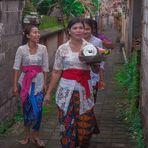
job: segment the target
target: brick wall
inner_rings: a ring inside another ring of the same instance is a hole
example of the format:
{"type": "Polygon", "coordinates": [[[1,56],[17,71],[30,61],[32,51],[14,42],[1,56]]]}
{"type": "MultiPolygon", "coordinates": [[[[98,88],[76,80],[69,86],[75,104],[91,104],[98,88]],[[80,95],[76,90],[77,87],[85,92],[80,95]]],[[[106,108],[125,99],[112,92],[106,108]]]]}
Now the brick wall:
{"type": "Polygon", "coordinates": [[[59,29],[61,30],[54,31],[52,32],[48,30],[43,30],[40,32],[41,36],[41,44],[43,44],[47,47],[49,59],[49,72],[50,70],[49,74],[52,70],[54,61],[55,53],[59,45],[60,45],[67,40],[66,39],[65,33],[63,29],[59,29]]]}

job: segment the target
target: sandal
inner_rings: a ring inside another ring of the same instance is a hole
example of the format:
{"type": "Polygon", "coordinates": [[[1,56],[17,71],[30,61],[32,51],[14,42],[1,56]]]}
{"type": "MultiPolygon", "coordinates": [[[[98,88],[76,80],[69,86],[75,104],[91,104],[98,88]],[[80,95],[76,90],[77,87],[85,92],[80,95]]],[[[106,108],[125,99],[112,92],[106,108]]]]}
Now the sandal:
{"type": "Polygon", "coordinates": [[[19,141],[20,144],[24,145],[29,143],[30,141],[30,139],[29,138],[25,138],[25,139],[19,141]]]}
{"type": "Polygon", "coordinates": [[[43,142],[44,141],[38,138],[34,139],[32,139],[32,142],[37,145],[37,146],[41,148],[45,147],[45,143],[43,142]]]}

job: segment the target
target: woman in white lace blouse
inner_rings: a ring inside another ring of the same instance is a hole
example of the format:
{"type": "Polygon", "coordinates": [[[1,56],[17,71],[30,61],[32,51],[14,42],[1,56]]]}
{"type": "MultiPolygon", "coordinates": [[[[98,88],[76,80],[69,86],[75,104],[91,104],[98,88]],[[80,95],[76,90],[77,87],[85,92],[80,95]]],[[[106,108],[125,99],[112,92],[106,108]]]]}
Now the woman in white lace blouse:
{"type": "Polygon", "coordinates": [[[38,28],[32,25],[28,25],[24,31],[24,36],[27,40],[27,44],[20,46],[17,50],[14,63],[13,70],[14,68],[13,85],[13,95],[16,96],[18,92],[18,83],[19,85],[20,91],[21,103],[23,111],[23,115],[25,131],[25,138],[19,142],[22,144],[27,144],[30,140],[30,138],[34,138],[31,140],[33,141],[39,146],[45,146],[45,145],[43,141],[39,139],[39,131],[42,115],[42,104],[44,96],[44,90],[46,89],[47,73],[49,71],[48,66],[48,55],[46,47],[43,45],[39,44],[39,40],[40,36],[38,28]],[[18,81],[19,71],[21,71],[21,74],[18,81]]]}
{"type": "MultiPolygon", "coordinates": [[[[97,74],[92,71],[91,72],[91,77],[93,89],[94,96],[95,102],[96,102],[98,90],[98,88],[104,88],[105,85],[104,80],[104,68],[105,62],[103,61],[99,63],[98,62],[98,66],[100,70],[99,69],[99,74],[97,74]]],[[[85,30],[84,35],[84,39],[92,44],[97,48],[103,48],[102,40],[101,40],[95,36],[93,34],[93,22],[95,21],[89,18],[87,18],[83,20],[84,22],[85,30]]]]}
{"type": "MultiPolygon", "coordinates": [[[[68,27],[68,32],[70,39],[65,43],[58,48],[55,57],[55,61],[52,74],[50,83],[48,88],[47,93],[44,99],[44,103],[47,104],[51,95],[52,90],[56,85],[59,79],[59,83],[56,94],[56,102],[58,109],[58,117],[60,125],[61,141],[62,148],[66,148],[69,147],[73,148],[78,146],[82,148],[83,147],[87,148],[89,146],[89,142],[94,129],[95,123],[95,119],[93,111],[94,103],[94,98],[93,98],[91,82],[90,77],[90,71],[91,67],[80,60],[79,58],[80,50],[86,45],[91,43],[86,42],[88,41],[83,40],[84,28],[84,24],[80,18],[75,18],[69,22],[68,27]]],[[[96,72],[95,66],[92,67],[96,72]]]]}

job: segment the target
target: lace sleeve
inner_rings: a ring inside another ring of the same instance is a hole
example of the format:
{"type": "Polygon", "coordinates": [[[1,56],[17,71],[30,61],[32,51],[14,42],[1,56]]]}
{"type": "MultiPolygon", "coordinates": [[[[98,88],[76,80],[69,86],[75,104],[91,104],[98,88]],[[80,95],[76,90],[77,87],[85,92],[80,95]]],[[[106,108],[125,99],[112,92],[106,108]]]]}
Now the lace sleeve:
{"type": "Polygon", "coordinates": [[[58,48],[56,52],[55,57],[54,65],[53,69],[58,70],[63,70],[64,66],[63,61],[63,57],[61,52],[62,52],[61,48],[58,48]]]}
{"type": "Polygon", "coordinates": [[[15,57],[13,68],[14,69],[19,70],[22,62],[22,49],[19,47],[17,50],[15,57]]]}
{"type": "Polygon", "coordinates": [[[45,72],[49,72],[49,64],[48,55],[47,48],[44,46],[43,60],[43,71],[45,72]]]}

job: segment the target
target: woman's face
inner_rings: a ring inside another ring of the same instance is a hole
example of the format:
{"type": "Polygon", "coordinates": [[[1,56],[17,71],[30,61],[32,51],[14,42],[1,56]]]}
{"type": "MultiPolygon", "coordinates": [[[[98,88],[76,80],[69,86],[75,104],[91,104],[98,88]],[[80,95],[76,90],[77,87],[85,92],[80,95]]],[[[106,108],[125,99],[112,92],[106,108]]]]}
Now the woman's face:
{"type": "Polygon", "coordinates": [[[39,31],[37,27],[33,27],[30,32],[31,33],[27,35],[29,41],[36,43],[39,43],[40,35],[39,31]]]}
{"type": "Polygon", "coordinates": [[[91,27],[87,24],[85,22],[84,27],[84,37],[85,39],[89,39],[91,37],[92,31],[91,27]]]}
{"type": "Polygon", "coordinates": [[[70,37],[76,39],[82,39],[84,35],[84,27],[82,23],[76,23],[73,25],[72,26],[69,30],[70,37]]]}

